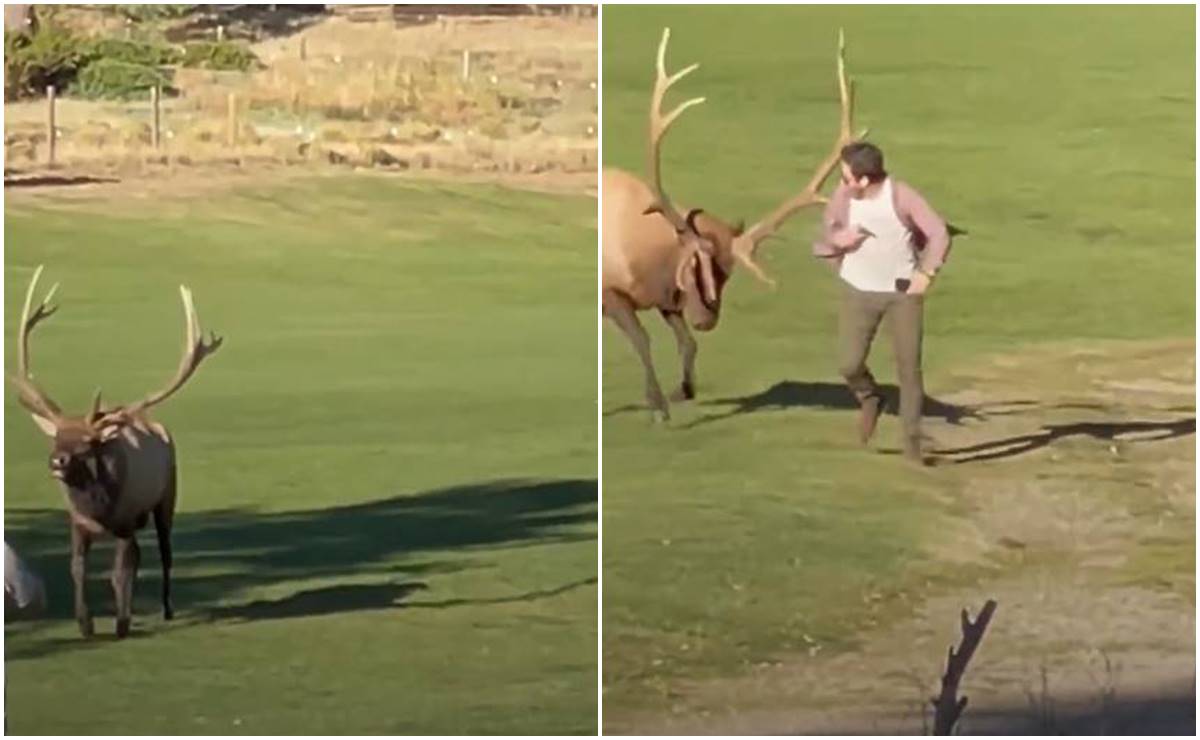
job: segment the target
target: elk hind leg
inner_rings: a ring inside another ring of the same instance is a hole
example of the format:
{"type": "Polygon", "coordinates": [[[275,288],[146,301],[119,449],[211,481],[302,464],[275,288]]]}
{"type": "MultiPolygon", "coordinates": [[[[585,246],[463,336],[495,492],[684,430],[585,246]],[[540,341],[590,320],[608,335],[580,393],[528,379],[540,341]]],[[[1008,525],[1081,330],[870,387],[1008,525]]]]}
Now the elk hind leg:
{"type": "Polygon", "coordinates": [[[176,499],[176,472],[172,470],[166,491],[161,501],[155,508],[153,514],[162,572],[162,599],[163,619],[168,620],[173,619],[173,608],[171,600],[171,573],[173,562],[171,535],[176,499]]]}
{"type": "Polygon", "coordinates": [[[630,340],[643,365],[645,376],[645,393],[647,402],[651,409],[655,419],[665,421],[669,419],[669,408],[658,381],[653,365],[649,337],[628,300],[619,295],[609,292],[605,297],[604,304],[605,312],[630,340]]]}
{"type": "Polygon", "coordinates": [[[695,396],[695,376],[694,367],[697,348],[697,344],[680,312],[662,311],[662,316],[674,332],[676,340],[683,371],[681,386],[671,395],[671,401],[692,400],[695,396]]]}
{"type": "Polygon", "coordinates": [[[117,607],[116,634],[118,638],[126,638],[130,629],[134,588],[140,556],[140,551],[135,534],[130,534],[130,537],[117,539],[115,560],[111,580],[117,607]]]}
{"type": "Polygon", "coordinates": [[[87,604],[86,593],[86,562],[92,539],[90,533],[85,529],[72,521],[71,528],[71,561],[70,568],[74,589],[74,612],[82,637],[88,638],[94,635],[94,623],[87,604]]]}

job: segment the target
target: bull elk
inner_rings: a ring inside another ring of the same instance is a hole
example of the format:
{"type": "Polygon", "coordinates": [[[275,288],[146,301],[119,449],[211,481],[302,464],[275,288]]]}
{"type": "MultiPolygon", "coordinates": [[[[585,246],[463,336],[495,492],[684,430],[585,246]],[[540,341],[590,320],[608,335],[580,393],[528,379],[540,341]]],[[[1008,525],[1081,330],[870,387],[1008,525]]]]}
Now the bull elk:
{"type": "Polygon", "coordinates": [[[37,385],[30,371],[29,338],[34,328],[58,309],[49,303],[58,286],[54,286],[31,314],[32,303],[42,270],[39,265],[26,292],[19,328],[16,376],[10,377],[22,406],[30,412],[37,427],[52,439],[48,470],[64,489],[71,532],[71,574],[74,586],[74,611],[82,636],[89,637],[95,632],[86,599],[86,557],[94,539],[107,534],[116,538],[116,554],[111,579],[117,610],[116,635],[124,638],[129,632],[135,579],[141,555],[135,534],[153,517],[162,567],[162,605],[164,620],[173,618],[170,576],[172,564],[171,532],[176,501],[176,453],[174,443],[166,428],[148,417],[147,412],[176,393],[192,376],[201,362],[219,348],[223,340],[211,334],[206,342],[201,332],[189,289],[180,287],[185,316],[186,343],[178,370],[164,388],[134,403],[106,408],[98,390],[89,412],[81,416],[68,415],[37,385]]]}
{"type": "Polygon", "coordinates": [[[837,72],[841,106],[840,129],[831,152],[817,168],[802,190],[748,228],[732,225],[699,209],[684,210],[673,204],[662,184],[661,145],[666,132],[686,109],[704,102],[705,98],[690,98],[665,115],[662,111],[663,98],[670,87],[700,66],[696,63],[668,76],[665,57],[670,36],[670,28],[664,29],[657,54],[656,79],[651,98],[647,167],[649,184],[627,171],[607,168],[603,174],[602,310],[631,341],[645,371],[645,396],[655,419],[669,419],[669,408],[654,371],[648,335],[637,316],[638,311],[657,309],[674,332],[683,369],[682,383],[671,400],[687,400],[694,397],[696,343],[688,326],[698,331],[710,331],[718,324],[723,290],[737,263],[767,284],[775,285],[754,259],[759,246],[802,208],[827,202],[820,189],[838,163],[842,147],[852,141],[853,87],[845,72],[844,37],[839,33],[837,72]]]}

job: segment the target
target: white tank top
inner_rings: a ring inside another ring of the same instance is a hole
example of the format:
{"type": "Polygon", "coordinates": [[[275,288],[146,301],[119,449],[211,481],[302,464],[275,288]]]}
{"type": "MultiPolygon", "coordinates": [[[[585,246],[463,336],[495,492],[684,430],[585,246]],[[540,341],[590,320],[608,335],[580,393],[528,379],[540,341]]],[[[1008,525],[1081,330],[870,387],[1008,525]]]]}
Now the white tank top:
{"type": "Polygon", "coordinates": [[[896,279],[911,279],[917,264],[912,234],[895,213],[892,180],[887,177],[875,197],[868,199],[849,198],[849,228],[860,226],[874,235],[865,239],[857,250],[845,254],[841,263],[840,278],[859,290],[874,292],[896,292],[896,279]]]}

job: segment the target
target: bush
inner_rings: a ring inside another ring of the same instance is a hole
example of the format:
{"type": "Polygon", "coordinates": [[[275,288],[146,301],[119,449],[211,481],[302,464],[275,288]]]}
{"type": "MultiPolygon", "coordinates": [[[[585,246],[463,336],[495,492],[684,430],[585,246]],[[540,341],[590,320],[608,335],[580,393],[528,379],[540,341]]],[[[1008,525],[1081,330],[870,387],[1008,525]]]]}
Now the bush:
{"type": "Polygon", "coordinates": [[[123,99],[144,97],[152,87],[159,86],[169,92],[171,79],[167,74],[155,67],[131,63],[110,59],[99,59],[83,68],[73,89],[74,93],[88,98],[123,99]]]}
{"type": "Polygon", "coordinates": [[[183,56],[179,50],[170,46],[112,38],[92,41],[89,52],[91,60],[106,60],[117,61],[144,66],[157,66],[177,64],[183,56]]]}
{"type": "Polygon", "coordinates": [[[222,71],[244,71],[260,66],[257,57],[248,49],[238,44],[226,41],[219,42],[194,42],[186,45],[181,61],[182,66],[222,71]]]}
{"type": "Polygon", "coordinates": [[[110,6],[113,11],[132,21],[139,22],[174,19],[183,17],[191,13],[197,7],[193,5],[166,4],[141,4],[137,5],[120,5],[110,6]]]}
{"type": "Polygon", "coordinates": [[[42,94],[47,86],[52,85],[61,90],[69,86],[76,77],[80,69],[90,61],[90,43],[65,29],[47,25],[31,35],[23,32],[5,34],[5,100],[42,94]]]}

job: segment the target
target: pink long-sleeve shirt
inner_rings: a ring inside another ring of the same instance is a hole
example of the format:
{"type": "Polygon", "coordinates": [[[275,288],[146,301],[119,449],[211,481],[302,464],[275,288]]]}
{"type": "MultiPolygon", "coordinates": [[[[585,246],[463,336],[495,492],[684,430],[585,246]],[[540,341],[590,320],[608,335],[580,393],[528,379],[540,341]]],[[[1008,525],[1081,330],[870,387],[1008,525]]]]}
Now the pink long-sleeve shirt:
{"type": "MultiPolygon", "coordinates": [[[[914,188],[901,181],[892,179],[893,207],[898,218],[912,233],[914,246],[918,253],[919,265],[923,271],[934,273],[945,263],[950,245],[950,236],[945,221],[914,188]]],[[[832,244],[832,233],[848,225],[851,195],[845,183],[839,183],[824,211],[821,236],[813,245],[813,255],[839,264],[845,253],[832,244]]]]}

